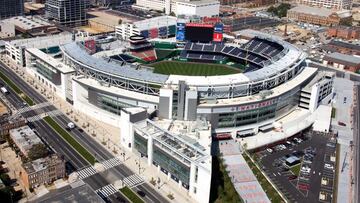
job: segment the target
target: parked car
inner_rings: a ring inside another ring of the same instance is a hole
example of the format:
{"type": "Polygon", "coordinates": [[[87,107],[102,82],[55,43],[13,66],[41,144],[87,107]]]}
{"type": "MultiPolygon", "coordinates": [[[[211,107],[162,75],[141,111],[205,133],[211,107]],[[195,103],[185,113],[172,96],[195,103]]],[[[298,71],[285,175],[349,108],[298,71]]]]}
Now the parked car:
{"type": "Polygon", "coordinates": [[[288,180],[292,180],[297,179],[297,176],[295,175],[290,175],[292,176],[288,176],[288,180]]]}
{"type": "Polygon", "coordinates": [[[344,122],[338,121],[338,125],[342,126],[346,126],[346,124],[344,122]]]}
{"type": "Polygon", "coordinates": [[[266,150],[267,152],[272,153],[274,151],[270,148],[267,148],[266,150]]]}
{"type": "Polygon", "coordinates": [[[335,167],[331,164],[326,164],[325,163],[324,168],[331,170],[335,169],[333,168],[335,167]]]}

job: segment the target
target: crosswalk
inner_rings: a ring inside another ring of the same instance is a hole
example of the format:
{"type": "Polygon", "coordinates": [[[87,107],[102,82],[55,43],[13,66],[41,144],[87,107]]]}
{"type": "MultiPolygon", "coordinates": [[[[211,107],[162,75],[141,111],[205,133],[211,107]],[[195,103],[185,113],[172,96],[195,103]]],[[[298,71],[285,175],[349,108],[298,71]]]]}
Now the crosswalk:
{"type": "Polygon", "coordinates": [[[21,114],[23,113],[37,109],[43,108],[44,107],[49,106],[52,104],[49,102],[42,102],[44,103],[40,103],[33,106],[28,106],[18,109],[17,113],[21,114]]]}
{"type": "Polygon", "coordinates": [[[104,167],[105,169],[109,169],[116,166],[121,164],[121,162],[119,158],[115,157],[113,158],[112,158],[108,160],[101,162],[101,163],[104,167]]]}
{"type": "Polygon", "coordinates": [[[30,117],[28,117],[26,118],[28,122],[34,122],[42,119],[47,116],[54,117],[62,114],[63,113],[59,110],[55,110],[51,111],[43,113],[30,117]]]}
{"type": "Polygon", "coordinates": [[[93,175],[97,173],[97,172],[94,167],[91,166],[80,170],[75,173],[77,173],[80,180],[81,180],[88,177],[93,175]]]}
{"type": "Polygon", "coordinates": [[[107,197],[119,191],[117,190],[116,189],[113,185],[114,184],[110,184],[108,185],[107,185],[96,190],[95,192],[98,194],[99,194],[99,196],[103,197],[107,197]]]}
{"type": "Polygon", "coordinates": [[[143,182],[144,184],[144,179],[137,174],[132,174],[134,175],[131,175],[123,179],[123,183],[129,187],[131,187],[129,188],[135,187],[142,184],[143,182]]]}

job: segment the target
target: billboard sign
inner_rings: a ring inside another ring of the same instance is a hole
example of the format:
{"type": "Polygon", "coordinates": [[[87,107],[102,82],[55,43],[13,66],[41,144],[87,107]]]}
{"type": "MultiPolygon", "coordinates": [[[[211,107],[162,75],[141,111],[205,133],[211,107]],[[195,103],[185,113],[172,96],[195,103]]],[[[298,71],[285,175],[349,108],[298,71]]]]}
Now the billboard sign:
{"type": "Polygon", "coordinates": [[[222,42],[223,38],[223,34],[221,33],[214,33],[213,36],[213,41],[216,42],[222,42]]]}
{"type": "Polygon", "coordinates": [[[216,24],[215,24],[214,28],[214,32],[219,33],[223,33],[224,29],[224,27],[222,23],[218,23],[216,24]]]}
{"type": "Polygon", "coordinates": [[[184,41],[185,39],[185,30],[186,24],[184,23],[177,23],[176,32],[176,40],[179,41],[184,41]]]}

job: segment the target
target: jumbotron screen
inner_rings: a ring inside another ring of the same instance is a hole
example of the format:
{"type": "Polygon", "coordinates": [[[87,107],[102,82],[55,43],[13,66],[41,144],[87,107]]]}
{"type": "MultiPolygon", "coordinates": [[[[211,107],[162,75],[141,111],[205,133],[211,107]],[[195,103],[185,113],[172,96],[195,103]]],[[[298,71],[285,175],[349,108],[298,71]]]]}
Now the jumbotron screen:
{"type": "Polygon", "coordinates": [[[185,35],[185,40],[195,42],[208,42],[213,41],[214,29],[213,25],[203,24],[187,23],[189,24],[186,24],[185,35]]]}

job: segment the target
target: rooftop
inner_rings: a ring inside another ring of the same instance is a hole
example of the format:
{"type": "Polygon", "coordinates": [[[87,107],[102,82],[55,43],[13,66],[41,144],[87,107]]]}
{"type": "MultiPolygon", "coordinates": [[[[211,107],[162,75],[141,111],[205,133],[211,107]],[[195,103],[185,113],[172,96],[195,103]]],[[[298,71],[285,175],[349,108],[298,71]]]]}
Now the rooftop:
{"type": "Polygon", "coordinates": [[[18,47],[23,46],[27,48],[44,48],[56,46],[66,44],[71,42],[72,40],[72,34],[68,33],[69,34],[61,34],[48,36],[31,38],[14,40],[8,42],[6,43],[16,47],[18,47]]]}
{"type": "Polygon", "coordinates": [[[157,27],[163,27],[172,25],[176,25],[177,21],[177,18],[172,16],[158,16],[160,17],[156,17],[139,21],[132,23],[140,30],[146,30],[157,27]]]}
{"type": "Polygon", "coordinates": [[[31,149],[33,145],[37,144],[42,143],[41,139],[39,138],[29,126],[25,125],[25,126],[18,128],[13,129],[9,131],[10,136],[19,148],[25,151],[27,151],[31,149]]]}
{"type": "Polygon", "coordinates": [[[202,164],[208,164],[204,161],[210,157],[209,153],[204,146],[200,145],[197,140],[190,137],[186,136],[186,134],[178,133],[171,132],[165,129],[171,128],[172,123],[167,127],[151,120],[147,119],[144,127],[142,122],[137,125],[136,128],[147,136],[152,137],[161,148],[167,150],[171,150],[171,154],[172,154],[180,160],[186,161],[184,162],[189,165],[193,162],[196,162],[202,164]]]}
{"type": "Polygon", "coordinates": [[[310,15],[319,16],[327,17],[336,12],[330,9],[314,7],[304,5],[300,5],[290,9],[289,11],[291,11],[301,13],[305,13],[310,15]]]}
{"type": "Polygon", "coordinates": [[[51,66],[52,67],[56,68],[59,71],[63,73],[68,73],[75,72],[75,70],[66,65],[60,61],[54,58],[40,50],[36,48],[27,48],[29,49],[25,50],[34,56],[38,59],[40,59],[51,66]]]}
{"type": "Polygon", "coordinates": [[[329,60],[335,62],[344,64],[352,66],[356,66],[360,65],[360,57],[356,57],[351,55],[344,54],[336,52],[328,54],[324,58],[324,60],[329,60]]]}
{"type": "Polygon", "coordinates": [[[346,42],[335,40],[330,41],[327,45],[329,45],[343,47],[349,49],[354,49],[352,50],[360,51],[360,46],[356,44],[346,42]]]}
{"type": "Polygon", "coordinates": [[[25,30],[29,30],[37,28],[52,26],[54,26],[43,19],[39,16],[16,16],[18,17],[14,17],[3,20],[3,22],[11,23],[15,25],[15,26],[25,30]]]}
{"type": "Polygon", "coordinates": [[[34,160],[34,161],[23,164],[22,166],[27,173],[29,174],[38,172],[44,170],[50,166],[54,166],[53,165],[58,163],[59,162],[64,162],[63,158],[60,155],[56,154],[52,154],[47,157],[34,160]]]}

